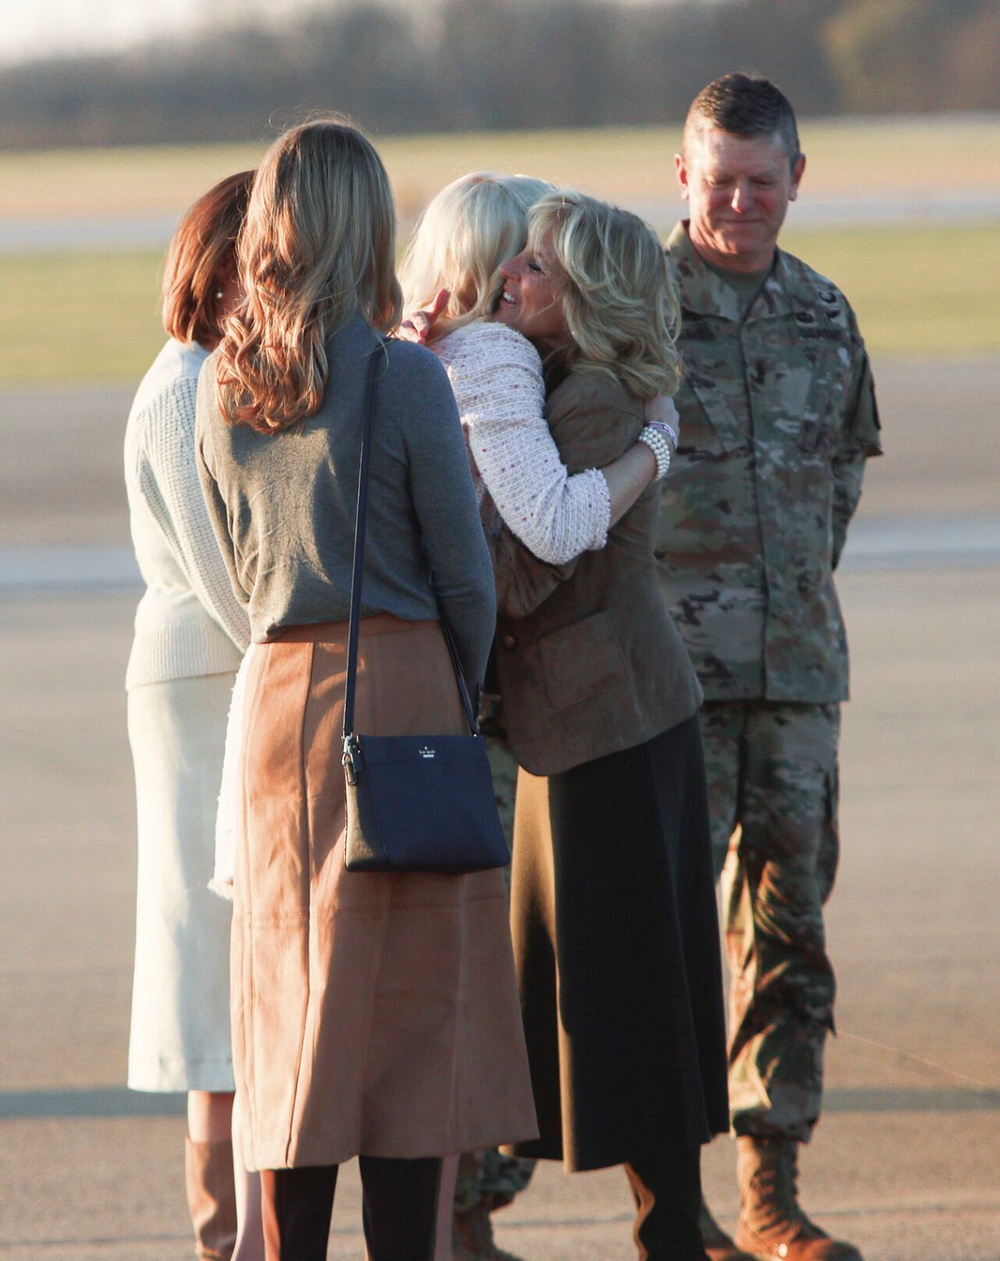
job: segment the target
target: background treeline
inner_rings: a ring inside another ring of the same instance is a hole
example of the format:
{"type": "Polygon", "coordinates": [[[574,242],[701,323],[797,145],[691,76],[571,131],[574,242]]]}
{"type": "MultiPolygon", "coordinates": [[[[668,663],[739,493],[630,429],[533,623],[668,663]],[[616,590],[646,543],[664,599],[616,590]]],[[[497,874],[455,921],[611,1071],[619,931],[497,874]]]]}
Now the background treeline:
{"type": "Polygon", "coordinates": [[[1000,109],[1000,4],[993,0],[683,0],[673,4],[628,6],[614,0],[428,0],[403,8],[382,0],[350,0],[273,24],[213,26],[186,41],[159,41],[118,54],[37,61],[0,70],[0,148],[257,139],[314,110],[335,108],[350,113],[368,127],[388,133],[678,123],[697,88],[734,67],[763,72],[783,86],[803,116],[1000,109]]]}

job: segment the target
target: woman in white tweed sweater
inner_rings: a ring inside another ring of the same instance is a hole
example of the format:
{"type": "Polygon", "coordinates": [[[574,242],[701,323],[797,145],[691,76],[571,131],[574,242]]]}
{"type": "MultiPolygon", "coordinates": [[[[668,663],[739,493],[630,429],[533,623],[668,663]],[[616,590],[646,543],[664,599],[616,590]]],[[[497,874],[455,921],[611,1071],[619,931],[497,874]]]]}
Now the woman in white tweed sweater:
{"type": "MultiPolygon", "coordinates": [[[[230,1121],[234,1088],[229,1025],[229,908],[208,891],[226,720],[234,676],[249,638],[248,616],[235,597],[206,510],[195,463],[194,428],[197,379],[204,360],[221,335],[221,324],[236,295],[235,240],[247,208],[252,171],[224,179],[195,203],[179,223],[168,252],[163,283],[163,321],[170,338],[141,383],[130,412],[125,437],[125,473],[133,543],[146,590],[139,603],[126,678],[129,734],[136,777],[138,841],[136,944],[128,1075],[130,1089],[188,1092],[187,1192],[199,1257],[215,1260],[232,1256],[237,1225],[230,1121]]],[[[240,1256],[262,1255],[249,1239],[240,1256]]]]}
{"type": "MultiPolygon", "coordinates": [[[[488,535],[502,522],[540,559],[553,565],[567,562],[584,551],[604,548],[609,527],[630,507],[656,474],[656,458],[640,443],[608,467],[568,475],[543,416],[545,393],[540,357],[527,338],[491,319],[502,285],[498,265],[524,248],[527,210],[553,187],[544,181],[521,175],[470,173],[446,186],[426,207],[405,252],[400,269],[405,311],[415,313],[421,337],[443,362],[454,391],[466,436],[484,523],[488,535]]],[[[676,423],[676,410],[666,397],[650,401],[646,417],[653,425],[676,423]]]]}

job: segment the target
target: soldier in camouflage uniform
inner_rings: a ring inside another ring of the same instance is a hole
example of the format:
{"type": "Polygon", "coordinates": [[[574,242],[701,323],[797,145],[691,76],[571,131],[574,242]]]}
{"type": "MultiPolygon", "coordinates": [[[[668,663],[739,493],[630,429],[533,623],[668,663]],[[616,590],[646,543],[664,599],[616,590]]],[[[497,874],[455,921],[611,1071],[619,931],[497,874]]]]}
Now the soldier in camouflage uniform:
{"type": "Polygon", "coordinates": [[[795,1182],[799,1144],[808,1140],[821,1110],[823,1043],[833,1027],[834,975],[825,947],[823,913],[837,866],[837,760],[840,702],[847,698],[847,644],[833,576],[860,493],[865,460],[881,450],[870,364],[850,306],[835,286],[775,244],[789,203],[796,195],[804,167],[791,105],[772,83],[742,75],[728,75],[703,89],[689,111],[677,173],[691,214],[669,237],[668,252],[681,296],[685,380],[675,401],[681,417],[680,444],[664,489],[659,553],[665,592],[704,688],[703,726],[717,874],[722,873],[723,915],[731,974],[730,1083],[732,1122],[737,1141],[741,1210],[734,1241],[703,1211],[703,1235],[711,1261],[773,1256],[793,1261],[861,1261],[853,1245],[831,1240],[798,1206],[795,1182]]]}

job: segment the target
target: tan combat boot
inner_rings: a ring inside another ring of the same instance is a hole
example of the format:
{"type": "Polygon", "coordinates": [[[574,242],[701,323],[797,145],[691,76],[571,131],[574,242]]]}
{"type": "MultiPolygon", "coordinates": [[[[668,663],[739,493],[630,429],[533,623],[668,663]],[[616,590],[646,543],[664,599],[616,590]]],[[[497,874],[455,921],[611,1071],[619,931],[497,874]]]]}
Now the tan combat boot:
{"type": "Polygon", "coordinates": [[[735,1241],[738,1247],[768,1261],[863,1261],[860,1253],[852,1244],[832,1239],[809,1219],[798,1205],[796,1181],[797,1175],[798,1140],[784,1138],[764,1139],[742,1136],[737,1139],[738,1173],[741,1206],[735,1241]]]}
{"type": "Polygon", "coordinates": [[[756,1261],[756,1256],[739,1249],[733,1239],[726,1234],[712,1215],[706,1203],[702,1199],[699,1222],[704,1249],[710,1261],[756,1261]]]}

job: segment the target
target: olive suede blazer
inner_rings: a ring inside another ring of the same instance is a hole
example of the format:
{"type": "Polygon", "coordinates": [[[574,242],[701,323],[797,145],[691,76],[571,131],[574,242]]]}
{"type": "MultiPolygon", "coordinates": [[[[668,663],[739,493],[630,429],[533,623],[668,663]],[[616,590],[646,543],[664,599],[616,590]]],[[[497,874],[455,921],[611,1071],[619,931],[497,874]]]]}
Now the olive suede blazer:
{"type": "MultiPolygon", "coordinates": [[[[692,716],[701,704],[701,688],[663,597],[654,554],[661,487],[652,483],[610,532],[605,549],[586,552],[562,567],[539,562],[506,528],[491,544],[496,576],[499,616],[495,648],[497,672],[510,745],[521,766],[536,775],[554,774],[640,743],[692,716]]],[[[550,393],[545,409],[553,436],[570,473],[608,464],[632,445],[643,425],[642,403],[617,381],[573,372],[550,393]]]]}

